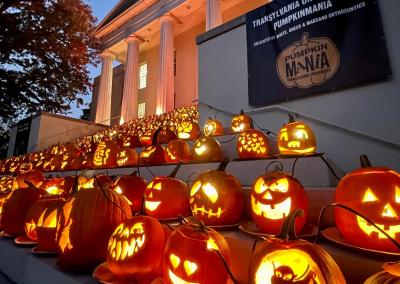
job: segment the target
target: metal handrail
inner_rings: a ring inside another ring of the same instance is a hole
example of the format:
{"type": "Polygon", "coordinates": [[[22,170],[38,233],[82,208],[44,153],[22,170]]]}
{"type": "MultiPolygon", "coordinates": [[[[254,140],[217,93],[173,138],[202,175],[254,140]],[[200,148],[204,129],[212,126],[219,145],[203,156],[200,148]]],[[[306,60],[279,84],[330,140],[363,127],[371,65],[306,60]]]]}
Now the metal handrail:
{"type": "MultiPolygon", "coordinates": [[[[386,144],[392,147],[400,149],[400,144],[396,143],[396,142],[380,138],[360,131],[351,129],[347,127],[337,124],[306,114],[284,107],[277,105],[273,105],[271,106],[263,107],[246,111],[247,114],[256,114],[262,112],[268,112],[277,110],[283,112],[293,115],[297,117],[303,117],[311,121],[317,122],[317,123],[326,125],[330,127],[338,129],[349,133],[354,134],[365,137],[369,139],[374,140],[380,143],[386,144]]],[[[197,100],[198,103],[209,107],[218,111],[229,115],[233,116],[236,114],[219,107],[214,106],[201,100],[197,100]]]]}

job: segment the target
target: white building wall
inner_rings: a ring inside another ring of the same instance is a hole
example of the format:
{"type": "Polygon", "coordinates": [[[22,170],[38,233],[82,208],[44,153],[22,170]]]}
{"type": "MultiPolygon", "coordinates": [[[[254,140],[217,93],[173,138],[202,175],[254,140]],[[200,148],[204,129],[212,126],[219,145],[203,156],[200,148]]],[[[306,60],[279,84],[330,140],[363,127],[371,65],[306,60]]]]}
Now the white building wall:
{"type": "MultiPolygon", "coordinates": [[[[326,153],[343,171],[358,167],[358,155],[362,153],[368,154],[372,162],[377,165],[383,165],[400,170],[400,133],[399,129],[400,117],[399,109],[400,105],[400,37],[398,31],[398,11],[400,11],[400,1],[396,0],[379,1],[383,24],[391,63],[393,78],[385,82],[352,88],[333,93],[306,98],[258,109],[250,107],[248,103],[246,28],[243,24],[218,36],[199,44],[199,96],[201,120],[203,121],[209,116],[214,117],[216,111],[213,107],[219,108],[237,114],[241,108],[250,113],[258,124],[275,132],[287,121],[286,110],[300,114],[298,118],[311,124],[315,131],[318,142],[318,151],[326,153]]],[[[231,116],[218,112],[216,117],[223,121],[225,125],[230,125],[231,116]]]]}

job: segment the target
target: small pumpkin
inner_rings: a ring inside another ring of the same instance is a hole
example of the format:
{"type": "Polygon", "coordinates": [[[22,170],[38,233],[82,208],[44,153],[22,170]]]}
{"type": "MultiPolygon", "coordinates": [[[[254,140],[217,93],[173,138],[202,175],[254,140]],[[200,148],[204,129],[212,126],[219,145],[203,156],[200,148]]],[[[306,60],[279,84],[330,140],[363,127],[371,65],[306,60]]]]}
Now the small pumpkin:
{"type": "Polygon", "coordinates": [[[297,179],[290,175],[279,171],[273,171],[273,172],[266,170],[265,173],[256,179],[252,187],[250,196],[251,202],[251,212],[253,219],[262,232],[275,235],[279,233],[283,223],[290,213],[297,209],[302,209],[304,213],[302,217],[297,218],[295,226],[297,233],[301,231],[304,226],[307,219],[308,211],[308,197],[302,185],[297,179]]]}
{"type": "Polygon", "coordinates": [[[185,141],[181,140],[174,140],[170,142],[166,145],[165,152],[165,161],[171,163],[176,163],[185,162],[183,163],[190,161],[191,157],[191,152],[189,144],[185,141]]]}
{"type": "Polygon", "coordinates": [[[123,147],[128,148],[126,147],[132,148],[136,148],[141,147],[141,143],[139,137],[135,135],[128,135],[123,138],[123,147]]]}
{"type": "Polygon", "coordinates": [[[163,253],[167,237],[166,233],[162,225],[154,218],[146,216],[135,216],[118,225],[111,236],[108,243],[107,259],[106,260],[108,267],[113,274],[124,279],[131,279],[140,280],[147,279],[151,280],[158,276],[162,276],[162,267],[163,253]]]}
{"type": "Polygon", "coordinates": [[[179,163],[169,176],[165,176],[155,177],[147,186],[145,192],[145,211],[146,215],[159,219],[174,219],[179,217],[179,215],[186,216],[190,215],[189,194],[189,188],[184,182],[176,178],[176,175],[181,165],[179,163]]]}
{"type": "Polygon", "coordinates": [[[137,165],[138,159],[138,155],[135,149],[131,148],[121,148],[118,153],[116,159],[117,165],[120,167],[133,166],[137,165]]]}
{"type": "Polygon", "coordinates": [[[205,136],[214,136],[223,135],[224,131],[224,129],[222,123],[218,120],[209,118],[205,125],[203,129],[203,132],[205,136]]]}
{"type": "Polygon", "coordinates": [[[297,210],[290,213],[290,214],[283,224],[281,232],[278,236],[266,240],[256,249],[251,259],[249,273],[249,284],[278,283],[317,283],[344,284],[346,281],[339,267],[332,258],[322,247],[297,238],[294,232],[295,218],[303,211],[297,210]]]}
{"type": "Polygon", "coordinates": [[[192,150],[192,159],[195,161],[203,161],[216,162],[221,161],[224,159],[224,155],[219,142],[213,138],[211,137],[202,137],[198,139],[197,139],[194,144],[192,150]]]}
{"type": "Polygon", "coordinates": [[[233,117],[231,124],[231,127],[232,131],[236,133],[241,132],[245,130],[253,129],[254,127],[252,118],[248,115],[247,115],[241,110],[240,114],[237,115],[233,117]]]}
{"type": "Polygon", "coordinates": [[[306,154],[315,153],[316,149],[316,140],[314,134],[312,130],[308,125],[303,122],[296,121],[292,115],[289,115],[289,122],[282,127],[279,132],[278,142],[278,146],[280,154],[285,155],[302,155],[306,154]]]}
{"type": "Polygon", "coordinates": [[[225,171],[226,167],[229,162],[229,158],[222,162],[217,170],[211,170],[200,174],[195,180],[191,188],[190,195],[190,205],[193,216],[207,225],[227,225],[234,224],[240,221],[244,205],[244,193],[240,181],[235,177],[225,171]]]}
{"type": "Polygon", "coordinates": [[[237,139],[237,152],[240,158],[244,159],[253,158],[260,158],[268,156],[269,152],[268,140],[266,136],[262,131],[252,129],[250,130],[246,130],[240,133],[237,139]]]}
{"type": "Polygon", "coordinates": [[[195,122],[190,120],[183,120],[177,125],[177,129],[176,132],[179,139],[189,139],[193,140],[197,139],[200,133],[200,129],[199,125],[195,122]]]}
{"type": "Polygon", "coordinates": [[[215,231],[207,229],[204,225],[190,224],[186,224],[180,226],[174,230],[168,239],[164,254],[164,265],[163,278],[164,284],[189,283],[208,283],[212,284],[223,283],[227,283],[228,277],[228,273],[221,258],[222,256],[229,266],[230,252],[229,247],[224,237],[215,231]]]}
{"type": "Polygon", "coordinates": [[[113,190],[118,193],[122,194],[129,200],[132,214],[133,213],[142,211],[143,196],[146,188],[146,181],[142,178],[138,176],[136,171],[129,175],[125,175],[117,178],[114,183],[113,190]]]}
{"type": "Polygon", "coordinates": [[[144,165],[159,164],[165,163],[165,151],[163,146],[159,144],[157,144],[157,139],[158,135],[161,130],[161,128],[154,133],[153,138],[153,142],[152,146],[149,146],[142,148],[140,155],[139,163],[144,165]]]}
{"type": "MultiPolygon", "coordinates": [[[[400,174],[386,167],[373,167],[369,161],[367,156],[364,155],[360,157],[361,161],[361,168],[350,172],[340,181],[336,189],[336,202],[347,206],[366,216],[373,222],[398,242],[400,242],[400,174]]],[[[338,207],[335,211],[335,220],[338,229],[347,242],[354,245],[370,249],[386,251],[400,252],[385,235],[372,226],[364,219],[338,207]]]]}
{"type": "Polygon", "coordinates": [[[157,136],[157,139],[156,143],[159,144],[166,144],[171,141],[176,139],[177,137],[175,133],[169,128],[167,127],[163,127],[159,132],[157,136]]]}

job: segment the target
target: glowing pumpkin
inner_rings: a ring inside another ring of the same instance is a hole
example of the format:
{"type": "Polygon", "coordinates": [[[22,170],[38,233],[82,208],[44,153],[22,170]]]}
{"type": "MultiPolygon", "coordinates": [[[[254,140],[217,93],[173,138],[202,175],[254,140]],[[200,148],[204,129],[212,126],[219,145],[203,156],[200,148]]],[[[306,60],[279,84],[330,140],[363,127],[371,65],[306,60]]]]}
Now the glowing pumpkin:
{"type": "Polygon", "coordinates": [[[245,114],[244,113],[242,109],[240,113],[232,118],[231,127],[232,131],[236,133],[241,132],[245,130],[253,129],[254,128],[253,123],[253,121],[251,117],[245,114]]]}
{"type": "Polygon", "coordinates": [[[170,142],[166,145],[165,152],[165,161],[168,162],[173,163],[186,162],[190,161],[191,157],[191,152],[189,144],[185,141],[181,140],[174,140],[170,142]]]}
{"type": "Polygon", "coordinates": [[[197,284],[208,283],[212,284],[223,283],[227,283],[228,278],[228,274],[221,258],[222,256],[229,266],[230,251],[227,243],[223,236],[215,231],[209,230],[203,226],[192,224],[187,224],[180,226],[172,232],[167,242],[164,255],[164,267],[163,276],[164,284],[197,284]]]}
{"type": "Polygon", "coordinates": [[[147,146],[154,145],[153,141],[154,131],[150,129],[145,132],[141,134],[139,139],[142,146],[147,146]]]}
{"type": "Polygon", "coordinates": [[[90,269],[94,266],[105,260],[107,253],[107,246],[109,239],[117,225],[127,218],[131,217],[129,204],[125,197],[106,187],[95,186],[87,189],[82,189],[77,192],[65,203],[60,212],[60,216],[57,224],[56,239],[57,247],[59,258],[57,264],[62,267],[69,269],[80,270],[90,269]]]}
{"type": "Polygon", "coordinates": [[[195,180],[191,188],[190,195],[190,205],[193,216],[202,221],[207,225],[228,225],[236,223],[241,219],[244,203],[244,193],[240,181],[235,177],[225,171],[227,165],[229,161],[228,159],[221,163],[218,169],[207,171],[199,175],[195,180]]]}
{"type": "Polygon", "coordinates": [[[146,216],[138,216],[128,219],[117,226],[109,240],[108,245],[107,259],[106,260],[108,267],[116,276],[127,279],[152,279],[162,274],[162,264],[163,254],[167,237],[163,227],[156,219],[146,216]]]}
{"type": "Polygon", "coordinates": [[[142,209],[143,197],[146,187],[146,182],[142,177],[137,176],[137,172],[135,172],[130,175],[125,175],[117,178],[114,183],[113,190],[120,194],[122,194],[129,200],[132,213],[141,212],[142,209]]]}
{"type": "MultiPolygon", "coordinates": [[[[347,206],[355,210],[369,218],[373,222],[398,242],[400,242],[400,174],[386,167],[372,167],[366,156],[361,156],[362,168],[353,171],[347,174],[339,183],[336,189],[336,202],[347,206]]],[[[372,226],[363,218],[352,214],[338,207],[335,211],[335,216],[336,224],[340,232],[348,243],[361,247],[378,250],[389,251],[399,251],[389,240],[387,237],[372,226]]]]}
{"type": "Polygon", "coordinates": [[[161,145],[152,145],[154,146],[149,146],[142,148],[140,155],[139,163],[145,165],[157,164],[161,164],[165,162],[165,151],[163,146],[161,145]]]}
{"type": "Polygon", "coordinates": [[[177,137],[175,133],[169,128],[163,128],[158,132],[157,139],[156,143],[159,144],[166,144],[171,141],[176,139],[177,137]]]}
{"type": "Polygon", "coordinates": [[[210,118],[209,118],[205,125],[203,129],[203,132],[205,136],[212,136],[223,135],[224,131],[224,129],[221,122],[215,119],[214,120],[210,118]]]}
{"type": "Polygon", "coordinates": [[[296,219],[296,232],[300,232],[304,226],[307,219],[308,205],[308,200],[307,195],[303,187],[299,181],[290,175],[282,172],[267,172],[256,179],[251,190],[251,211],[253,219],[262,232],[269,234],[278,234],[280,231],[283,223],[290,213],[297,209],[301,209],[305,212],[302,217],[296,219]]]}
{"type": "Polygon", "coordinates": [[[4,176],[0,178],[0,199],[9,195],[13,189],[14,177],[12,176],[4,176]]]}
{"type": "Polygon", "coordinates": [[[56,229],[58,217],[60,211],[65,202],[64,200],[58,199],[56,203],[52,206],[47,207],[42,213],[38,221],[36,229],[37,235],[37,241],[40,247],[40,249],[44,251],[55,252],[57,248],[56,243],[56,229]]]}
{"type": "Polygon", "coordinates": [[[39,171],[34,170],[26,172],[22,173],[21,173],[16,176],[14,180],[13,188],[15,189],[20,188],[28,188],[32,185],[31,184],[35,187],[40,187],[44,179],[43,173],[39,171]]]}
{"type": "Polygon", "coordinates": [[[292,115],[289,115],[289,122],[282,127],[279,132],[278,142],[278,146],[280,154],[285,155],[301,155],[306,154],[315,153],[316,149],[316,140],[314,134],[312,130],[308,125],[303,122],[296,121],[292,115]]]}
{"type": "Polygon", "coordinates": [[[133,135],[129,135],[123,138],[123,147],[136,148],[140,147],[141,145],[141,143],[138,137],[139,136],[133,135]]]}
{"type": "Polygon", "coordinates": [[[187,139],[196,140],[200,133],[200,128],[198,124],[196,122],[188,120],[184,120],[178,124],[177,130],[176,132],[179,139],[187,139]]]}
{"type": "Polygon", "coordinates": [[[119,151],[119,147],[118,144],[113,141],[108,141],[104,142],[104,141],[97,145],[97,147],[93,157],[93,165],[97,168],[112,168],[116,166],[117,165],[116,158],[119,151]]]}
{"type": "Polygon", "coordinates": [[[169,176],[161,177],[155,177],[147,186],[145,193],[145,211],[146,215],[159,219],[170,219],[177,218],[181,215],[186,216],[190,215],[189,194],[189,189],[185,183],[175,177],[180,167],[180,163],[169,176]]]}
{"type": "Polygon", "coordinates": [[[275,238],[268,239],[259,246],[254,253],[251,259],[249,274],[249,284],[279,283],[302,283],[307,284],[311,283],[320,284],[324,283],[335,284],[342,284],[346,283],[345,279],[340,269],[333,259],[322,247],[297,238],[294,232],[294,225],[296,216],[302,211],[296,210],[290,214],[285,221],[280,234],[275,238]]]}
{"type": "Polygon", "coordinates": [[[268,140],[265,134],[261,131],[252,129],[253,130],[246,130],[241,132],[237,139],[237,151],[240,158],[258,158],[267,157],[269,153],[268,140]]]}
{"type": "Polygon", "coordinates": [[[137,163],[138,159],[138,155],[135,149],[129,148],[121,148],[117,155],[116,160],[117,164],[119,167],[128,166],[135,166],[137,163]]]}
{"type": "Polygon", "coordinates": [[[211,137],[203,137],[196,140],[193,146],[192,153],[192,159],[196,161],[214,161],[212,162],[222,161],[224,157],[224,155],[221,149],[220,143],[218,141],[211,137]]]}

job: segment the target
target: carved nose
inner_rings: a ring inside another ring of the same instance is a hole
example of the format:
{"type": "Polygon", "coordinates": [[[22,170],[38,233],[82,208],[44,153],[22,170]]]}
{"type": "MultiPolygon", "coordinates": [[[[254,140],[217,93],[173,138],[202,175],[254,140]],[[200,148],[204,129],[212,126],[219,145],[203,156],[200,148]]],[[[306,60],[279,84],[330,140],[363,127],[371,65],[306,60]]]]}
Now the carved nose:
{"type": "Polygon", "coordinates": [[[387,203],[384,208],[382,214],[383,217],[396,218],[397,218],[397,215],[393,208],[390,204],[391,203],[387,203]]]}
{"type": "Polygon", "coordinates": [[[270,192],[267,190],[267,191],[263,196],[264,199],[268,200],[272,200],[273,198],[270,192]]]}

